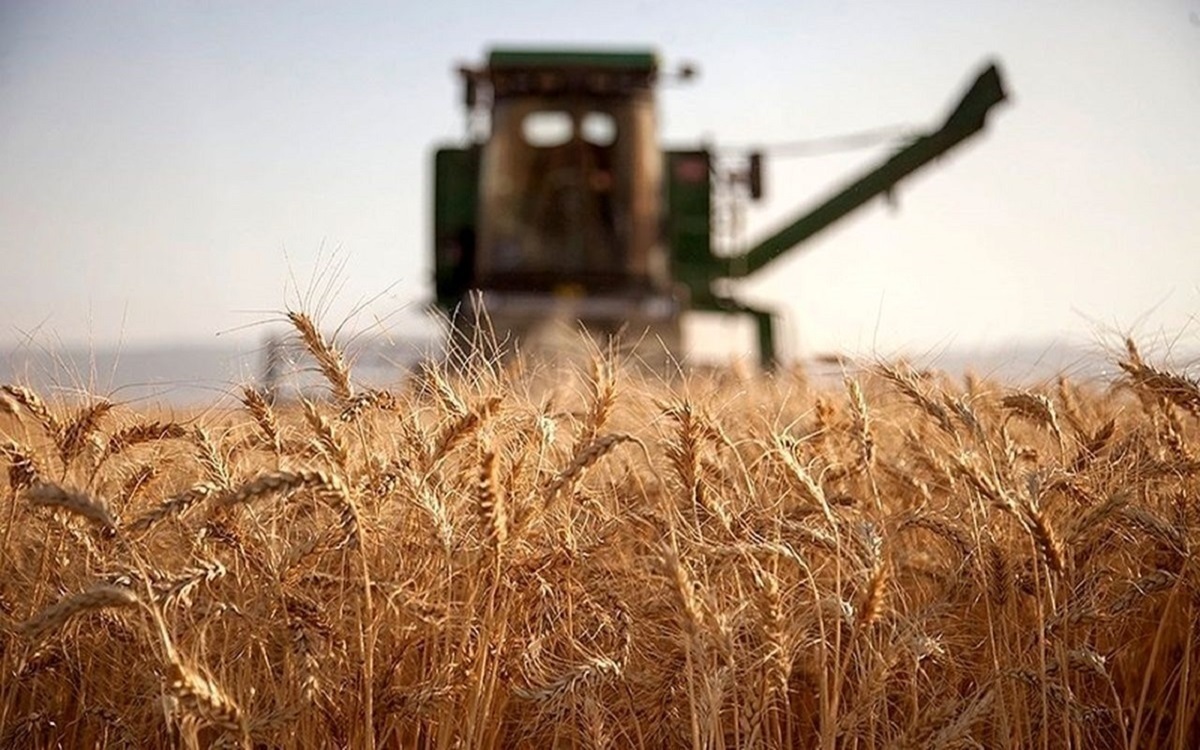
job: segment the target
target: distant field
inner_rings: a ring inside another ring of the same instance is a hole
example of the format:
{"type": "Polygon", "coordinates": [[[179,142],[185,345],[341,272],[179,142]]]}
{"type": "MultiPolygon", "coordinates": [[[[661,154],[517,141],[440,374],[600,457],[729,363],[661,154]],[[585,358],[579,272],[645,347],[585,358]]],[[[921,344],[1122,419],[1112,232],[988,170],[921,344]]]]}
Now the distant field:
{"type": "Polygon", "coordinates": [[[1111,384],[1064,379],[1040,389],[876,363],[853,369],[844,383],[794,370],[765,377],[718,369],[668,382],[646,377],[599,353],[569,374],[474,357],[461,368],[426,367],[389,390],[367,390],[307,317],[295,315],[298,336],[324,378],[324,393],[310,402],[272,404],[253,388],[240,391],[241,405],[164,415],[91,397],[71,400],[13,383],[0,387],[0,609],[0,747],[834,748],[1191,748],[1200,743],[1200,689],[1194,681],[1200,580],[1192,544],[1200,541],[1200,386],[1147,360],[1132,343],[1113,358],[1111,384]]]}
{"type": "MultiPolygon", "coordinates": [[[[18,382],[35,388],[46,397],[91,393],[125,403],[136,402],[142,406],[205,407],[236,391],[235,383],[261,381],[266,367],[266,336],[237,344],[141,345],[91,347],[0,346],[0,383],[18,382]]],[[[918,367],[936,369],[956,377],[968,372],[1018,386],[1051,382],[1062,372],[1081,384],[1107,380],[1120,372],[1111,357],[1099,345],[1025,342],[973,348],[950,347],[904,354],[918,367]]],[[[380,342],[355,341],[353,368],[356,382],[371,387],[390,387],[426,353],[441,348],[435,336],[423,337],[392,337],[380,342]]],[[[819,353],[799,362],[814,380],[840,382],[844,366],[819,353]]],[[[319,385],[318,379],[304,378],[304,383],[319,385]]]]}

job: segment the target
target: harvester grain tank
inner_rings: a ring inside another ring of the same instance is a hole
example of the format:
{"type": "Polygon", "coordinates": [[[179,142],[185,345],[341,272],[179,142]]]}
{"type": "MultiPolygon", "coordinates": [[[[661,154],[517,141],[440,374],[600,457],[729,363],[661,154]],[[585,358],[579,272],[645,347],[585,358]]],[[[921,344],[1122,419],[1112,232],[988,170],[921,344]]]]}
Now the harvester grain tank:
{"type": "MultiPolygon", "coordinates": [[[[681,350],[680,317],[691,310],[751,316],[756,321],[760,359],[766,367],[775,361],[773,313],[738,301],[722,281],[749,278],[877,196],[891,193],[901,180],[982,131],[992,108],[1006,98],[1000,74],[994,63],[985,67],[939,128],[915,137],[883,161],[744,252],[730,255],[715,247],[713,226],[714,192],[719,179],[716,154],[711,148],[664,149],[657,140],[655,91],[663,75],[654,51],[495,49],[482,66],[461,68],[468,128],[467,143],[436,149],[434,168],[433,245],[437,305],[462,327],[471,327],[482,307],[494,330],[528,344],[546,336],[550,327],[564,323],[584,326],[595,335],[624,333],[628,341],[642,342],[641,356],[681,350]]],[[[761,197],[762,156],[753,153],[729,183],[742,185],[750,198],[761,197]]]]}

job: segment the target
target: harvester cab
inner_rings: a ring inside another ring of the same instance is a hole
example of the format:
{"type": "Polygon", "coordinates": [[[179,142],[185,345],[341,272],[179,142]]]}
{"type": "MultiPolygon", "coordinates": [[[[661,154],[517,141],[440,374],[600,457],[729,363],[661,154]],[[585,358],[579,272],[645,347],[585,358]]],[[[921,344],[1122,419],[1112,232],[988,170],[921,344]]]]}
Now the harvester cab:
{"type": "Polygon", "coordinates": [[[749,250],[732,256],[716,246],[712,227],[716,186],[737,184],[740,196],[756,198],[762,195],[762,156],[753,153],[735,175],[719,173],[712,149],[663,150],[657,139],[655,89],[661,75],[657,57],[652,51],[567,51],[496,49],[481,67],[460,67],[468,125],[467,143],[436,149],[434,169],[433,246],[437,305],[448,314],[457,332],[469,334],[484,316],[499,337],[515,339],[524,349],[557,348],[562,332],[581,326],[595,336],[620,335],[640,359],[655,361],[681,353],[680,317],[688,309],[752,316],[757,325],[760,361],[767,367],[775,361],[773,315],[735,300],[720,281],[749,276],[879,194],[889,194],[899,180],[982,129],[987,112],[1005,97],[997,67],[987,67],[940,129],[915,138],[884,162],[749,250]]]}
{"type": "Polygon", "coordinates": [[[577,322],[599,336],[623,330],[649,331],[648,341],[662,340],[668,349],[678,350],[681,301],[672,280],[668,250],[662,235],[662,159],[657,142],[654,91],[659,66],[651,52],[567,52],[495,50],[481,69],[461,68],[471,133],[467,146],[438,149],[435,161],[435,269],[438,305],[456,313],[461,326],[471,326],[481,304],[493,327],[529,346],[540,346],[577,322]]]}

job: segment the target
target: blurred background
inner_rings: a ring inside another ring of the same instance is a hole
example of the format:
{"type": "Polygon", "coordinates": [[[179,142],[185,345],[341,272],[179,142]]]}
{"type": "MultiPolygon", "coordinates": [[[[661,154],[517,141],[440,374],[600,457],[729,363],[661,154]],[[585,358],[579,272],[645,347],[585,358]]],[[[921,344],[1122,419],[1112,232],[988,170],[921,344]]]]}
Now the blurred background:
{"type": "MultiPolygon", "coordinates": [[[[282,329],[280,310],[308,305],[348,333],[370,331],[420,351],[435,330],[424,310],[432,297],[430,238],[432,149],[464,138],[457,64],[477,63],[494,44],[651,46],[668,69],[685,60],[700,68],[698,80],[661,90],[660,136],[669,146],[767,146],[894,126],[916,130],[935,126],[988,58],[1000,61],[1010,95],[983,136],[900,185],[894,204],[874,202],[740,290],[744,297],[781,311],[780,348],[790,361],[828,354],[911,358],[1021,377],[1091,367],[1084,360],[1127,332],[1185,362],[1197,350],[1195,312],[1200,301],[1196,198],[1200,178],[1200,2],[1189,0],[1017,3],[1010,0],[823,3],[638,1],[490,3],[118,2],[7,0],[0,5],[0,261],[0,379],[52,376],[64,386],[168,395],[223,388],[231,378],[254,376],[265,337],[282,329]]],[[[767,199],[748,210],[745,233],[751,241],[887,154],[891,144],[766,161],[767,199]]],[[[688,322],[689,348],[696,359],[741,357],[754,345],[749,327],[708,318],[688,322]]]]}

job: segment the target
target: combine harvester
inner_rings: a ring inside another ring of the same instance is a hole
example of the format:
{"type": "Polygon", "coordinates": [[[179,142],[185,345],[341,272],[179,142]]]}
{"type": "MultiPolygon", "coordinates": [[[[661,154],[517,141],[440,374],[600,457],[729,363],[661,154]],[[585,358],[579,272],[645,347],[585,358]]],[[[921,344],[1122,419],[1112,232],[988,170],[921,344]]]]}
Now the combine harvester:
{"type": "MultiPolygon", "coordinates": [[[[667,151],[657,140],[656,88],[662,75],[653,51],[569,51],[495,49],[482,67],[461,67],[468,136],[465,144],[436,149],[434,164],[433,246],[437,305],[452,322],[459,342],[471,342],[481,319],[487,321],[498,339],[514,341],[524,351],[554,350],[566,331],[582,328],[601,339],[616,335],[640,358],[651,363],[682,354],[681,318],[688,310],[750,316],[756,323],[760,363],[769,369],[777,360],[773,312],[747,305],[728,292],[726,280],[747,279],[879,195],[890,195],[898,182],[983,130],[989,111],[1006,98],[1000,74],[994,63],[981,72],[940,128],[914,138],[884,161],[743,253],[716,246],[714,210],[720,200],[762,197],[762,153],[752,153],[730,168],[709,147],[667,151]]],[[[691,78],[691,69],[684,67],[677,78],[691,78]]]]}

